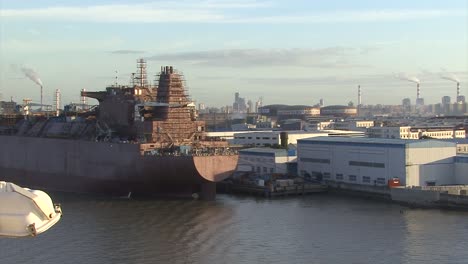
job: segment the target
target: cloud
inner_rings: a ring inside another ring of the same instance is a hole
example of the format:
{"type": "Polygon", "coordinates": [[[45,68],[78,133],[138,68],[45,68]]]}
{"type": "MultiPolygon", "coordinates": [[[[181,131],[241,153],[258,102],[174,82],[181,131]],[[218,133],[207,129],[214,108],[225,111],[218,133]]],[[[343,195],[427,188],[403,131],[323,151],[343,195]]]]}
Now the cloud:
{"type": "Polygon", "coordinates": [[[456,9],[389,9],[356,11],[350,10],[327,12],[311,12],[305,11],[299,14],[288,13],[278,4],[274,5],[273,2],[249,0],[219,1],[204,1],[200,2],[188,0],[184,1],[176,1],[169,3],[160,1],[151,3],[93,5],[89,6],[60,6],[20,9],[0,9],[0,17],[5,19],[69,21],[112,23],[173,23],[177,22],[184,23],[196,22],[205,23],[247,23],[270,24],[283,23],[302,24],[363,22],[390,21],[400,21],[426,19],[441,17],[467,16],[467,11],[456,9]],[[231,11],[239,9],[251,11],[257,11],[262,8],[274,13],[266,16],[264,12],[236,12],[237,16],[231,11]]]}
{"type": "Polygon", "coordinates": [[[293,77],[295,78],[287,77],[253,77],[244,79],[247,83],[258,84],[269,86],[276,86],[291,87],[295,86],[302,87],[322,86],[341,87],[347,87],[352,89],[358,85],[362,85],[363,87],[367,87],[371,86],[375,87],[379,84],[385,83],[387,85],[397,85],[402,82],[394,79],[393,75],[377,74],[372,75],[348,76],[334,76],[334,75],[315,77],[293,77]]]}
{"type": "Polygon", "coordinates": [[[364,22],[389,22],[415,20],[428,19],[442,17],[446,17],[467,16],[467,12],[458,9],[434,10],[429,9],[425,10],[388,9],[381,10],[344,11],[339,11],[323,13],[309,13],[301,15],[281,15],[275,16],[253,17],[228,19],[224,22],[235,23],[258,23],[273,24],[280,23],[303,24],[341,23],[355,22],[359,23],[364,22]]]}
{"type": "Polygon", "coordinates": [[[112,54],[141,54],[145,53],[145,51],[137,50],[116,50],[114,51],[109,52],[112,54]]]}
{"type": "Polygon", "coordinates": [[[367,67],[364,65],[353,64],[349,62],[352,56],[361,54],[361,49],[342,47],[331,47],[320,49],[233,49],[204,51],[186,52],[167,54],[161,54],[148,57],[147,60],[161,60],[181,62],[196,65],[210,66],[241,67],[274,66],[322,67],[325,68],[350,67],[367,67]]]}

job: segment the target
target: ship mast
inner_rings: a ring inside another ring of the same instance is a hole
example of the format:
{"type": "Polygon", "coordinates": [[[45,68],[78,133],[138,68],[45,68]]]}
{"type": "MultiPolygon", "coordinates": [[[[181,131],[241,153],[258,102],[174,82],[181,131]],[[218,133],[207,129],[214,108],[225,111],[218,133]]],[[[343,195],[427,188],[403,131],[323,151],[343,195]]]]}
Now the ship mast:
{"type": "Polygon", "coordinates": [[[147,73],[146,68],[147,64],[145,59],[141,58],[137,60],[137,73],[135,78],[137,81],[138,86],[142,87],[146,87],[147,85],[147,73]]]}

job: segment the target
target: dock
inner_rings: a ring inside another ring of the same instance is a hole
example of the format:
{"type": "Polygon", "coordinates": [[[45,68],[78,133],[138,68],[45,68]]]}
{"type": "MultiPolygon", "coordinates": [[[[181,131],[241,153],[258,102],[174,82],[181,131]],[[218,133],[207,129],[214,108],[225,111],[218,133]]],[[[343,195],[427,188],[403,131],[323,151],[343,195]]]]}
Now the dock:
{"type": "Polygon", "coordinates": [[[261,196],[269,198],[284,196],[303,195],[315,193],[322,193],[328,191],[328,186],[326,185],[315,183],[305,183],[297,184],[286,186],[260,186],[248,184],[244,184],[228,182],[221,182],[217,183],[218,191],[226,193],[240,193],[252,195],[257,196],[261,196]]]}

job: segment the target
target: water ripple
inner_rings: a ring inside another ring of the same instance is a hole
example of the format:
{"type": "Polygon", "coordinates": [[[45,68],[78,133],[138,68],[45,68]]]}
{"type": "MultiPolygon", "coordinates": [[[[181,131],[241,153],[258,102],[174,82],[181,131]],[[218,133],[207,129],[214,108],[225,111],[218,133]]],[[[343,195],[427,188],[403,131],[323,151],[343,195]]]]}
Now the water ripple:
{"type": "Polygon", "coordinates": [[[49,231],[33,239],[0,239],[0,263],[139,263],[353,263],[466,263],[468,242],[465,238],[468,233],[467,212],[459,212],[435,210],[412,210],[391,204],[352,198],[337,197],[330,195],[315,195],[303,197],[271,200],[221,195],[213,202],[185,200],[128,200],[59,194],[54,200],[61,201],[64,212],[64,218],[49,231]]]}

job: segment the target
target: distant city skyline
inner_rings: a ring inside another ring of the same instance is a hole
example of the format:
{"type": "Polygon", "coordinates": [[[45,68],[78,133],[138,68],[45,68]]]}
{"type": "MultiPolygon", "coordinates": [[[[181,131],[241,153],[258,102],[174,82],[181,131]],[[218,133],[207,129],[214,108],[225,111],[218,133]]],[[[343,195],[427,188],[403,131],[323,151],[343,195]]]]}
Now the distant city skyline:
{"type": "Polygon", "coordinates": [[[425,104],[440,103],[443,96],[456,97],[456,82],[441,78],[455,75],[461,82],[460,94],[468,96],[468,4],[466,0],[438,1],[379,1],[359,0],[355,1],[259,0],[198,1],[191,0],[169,1],[144,1],[74,0],[58,5],[53,1],[26,1],[0,0],[0,92],[7,101],[11,96],[18,102],[27,97],[36,102],[40,100],[39,86],[25,75],[33,70],[42,81],[44,88],[44,102],[52,103],[55,89],[61,89],[63,104],[79,101],[80,89],[100,90],[116,82],[129,85],[131,73],[136,71],[136,60],[141,57],[148,60],[148,75],[152,81],[162,65],[171,65],[184,73],[191,98],[210,107],[232,105],[233,94],[239,92],[243,97],[253,100],[263,97],[263,104],[294,104],[315,105],[323,97],[325,105],[358,103],[357,86],[361,86],[363,104],[401,104],[404,98],[410,98],[413,104],[416,100],[416,84],[405,79],[418,78],[425,104]]]}

